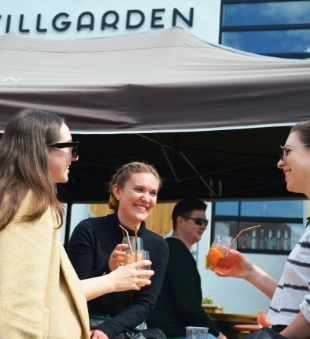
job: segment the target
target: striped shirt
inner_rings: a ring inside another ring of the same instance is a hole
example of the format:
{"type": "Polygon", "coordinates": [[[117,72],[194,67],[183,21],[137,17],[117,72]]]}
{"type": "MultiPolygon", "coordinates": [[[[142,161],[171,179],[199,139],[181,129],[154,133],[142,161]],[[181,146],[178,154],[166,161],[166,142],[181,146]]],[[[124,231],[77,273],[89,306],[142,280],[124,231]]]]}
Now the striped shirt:
{"type": "Polygon", "coordinates": [[[283,273],[276,289],[269,308],[267,319],[272,325],[289,325],[301,310],[309,323],[310,321],[310,296],[309,292],[310,276],[310,226],[307,226],[304,233],[290,254],[285,264],[283,273]]]}

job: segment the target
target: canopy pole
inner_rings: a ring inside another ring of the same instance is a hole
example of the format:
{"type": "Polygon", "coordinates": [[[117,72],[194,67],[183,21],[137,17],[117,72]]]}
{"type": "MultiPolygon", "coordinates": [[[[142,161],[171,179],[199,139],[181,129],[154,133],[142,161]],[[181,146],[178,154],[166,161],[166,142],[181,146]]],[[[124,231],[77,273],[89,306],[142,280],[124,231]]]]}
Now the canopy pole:
{"type": "Polygon", "coordinates": [[[211,187],[199,173],[194,166],[188,159],[181,150],[180,153],[180,154],[188,164],[194,171],[205,185],[209,190],[210,194],[211,192],[211,196],[213,195],[214,197],[218,197],[217,195],[211,187]]]}
{"type": "Polygon", "coordinates": [[[156,135],[158,139],[158,143],[161,149],[168,164],[173,175],[175,180],[178,181],[179,181],[175,171],[174,170],[172,163],[171,163],[169,158],[164,147],[158,134],[156,134],[156,135]]]}

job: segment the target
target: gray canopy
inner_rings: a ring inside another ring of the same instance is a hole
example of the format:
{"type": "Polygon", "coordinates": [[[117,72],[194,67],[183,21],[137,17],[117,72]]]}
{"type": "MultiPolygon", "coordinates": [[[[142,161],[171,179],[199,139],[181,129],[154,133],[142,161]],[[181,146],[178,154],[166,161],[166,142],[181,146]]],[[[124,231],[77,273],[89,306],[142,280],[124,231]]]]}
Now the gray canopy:
{"type": "Polygon", "coordinates": [[[72,167],[72,181],[64,187],[64,198],[78,201],[105,200],[107,195],[105,186],[116,166],[132,160],[143,160],[154,164],[165,179],[162,194],[162,199],[177,199],[191,195],[213,199],[221,198],[282,197],[288,196],[281,173],[276,168],[278,145],[285,142],[290,125],[302,120],[308,120],[308,108],[310,104],[310,65],[308,61],[271,58],[244,53],[201,41],[180,28],[176,27],[167,30],[123,37],[80,40],[54,40],[29,38],[11,33],[0,37],[0,126],[2,130],[15,112],[23,108],[38,108],[64,116],[76,140],[81,140],[80,161],[72,167]]]}

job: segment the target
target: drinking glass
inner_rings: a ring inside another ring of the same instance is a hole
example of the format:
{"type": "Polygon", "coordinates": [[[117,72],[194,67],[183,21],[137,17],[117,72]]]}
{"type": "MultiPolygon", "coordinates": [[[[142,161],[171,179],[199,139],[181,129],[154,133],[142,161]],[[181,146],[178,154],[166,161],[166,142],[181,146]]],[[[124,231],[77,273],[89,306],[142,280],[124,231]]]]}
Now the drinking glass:
{"type": "Polygon", "coordinates": [[[125,244],[129,245],[129,250],[142,250],[144,249],[143,244],[143,239],[139,237],[137,237],[137,248],[135,248],[136,246],[136,240],[134,236],[130,236],[128,237],[123,237],[122,243],[125,244]]]}
{"type": "MultiPolygon", "coordinates": [[[[124,261],[124,265],[125,265],[139,261],[144,260],[150,260],[149,253],[149,251],[141,250],[134,251],[132,250],[126,250],[125,258],[124,261]]],[[[145,269],[150,269],[150,266],[146,266],[142,268],[145,269]]]]}
{"type": "Polygon", "coordinates": [[[186,339],[207,339],[208,333],[208,329],[210,328],[204,327],[199,327],[187,326],[186,329],[186,339]]]}
{"type": "Polygon", "coordinates": [[[214,240],[209,251],[207,258],[208,266],[212,271],[225,274],[229,273],[233,266],[234,262],[234,257],[230,253],[230,249],[237,249],[237,243],[232,237],[221,235],[217,235],[214,240]]]}
{"type": "Polygon", "coordinates": [[[260,308],[257,315],[257,323],[262,327],[269,327],[272,325],[266,320],[268,309],[269,308],[260,308]]]}

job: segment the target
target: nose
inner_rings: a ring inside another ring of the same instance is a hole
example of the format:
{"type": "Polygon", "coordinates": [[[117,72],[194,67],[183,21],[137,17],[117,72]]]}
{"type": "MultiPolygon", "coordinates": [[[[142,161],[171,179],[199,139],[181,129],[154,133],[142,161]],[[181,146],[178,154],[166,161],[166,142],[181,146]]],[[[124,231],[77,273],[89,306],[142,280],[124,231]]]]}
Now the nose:
{"type": "Polygon", "coordinates": [[[75,161],[74,162],[79,160],[79,156],[75,157],[76,158],[72,157],[71,161],[75,161]]]}
{"type": "Polygon", "coordinates": [[[283,166],[285,162],[285,160],[280,159],[277,163],[277,168],[281,169],[283,166]]]}
{"type": "Polygon", "coordinates": [[[150,197],[148,193],[143,193],[141,197],[141,201],[142,200],[146,202],[150,201],[150,197]]]}

